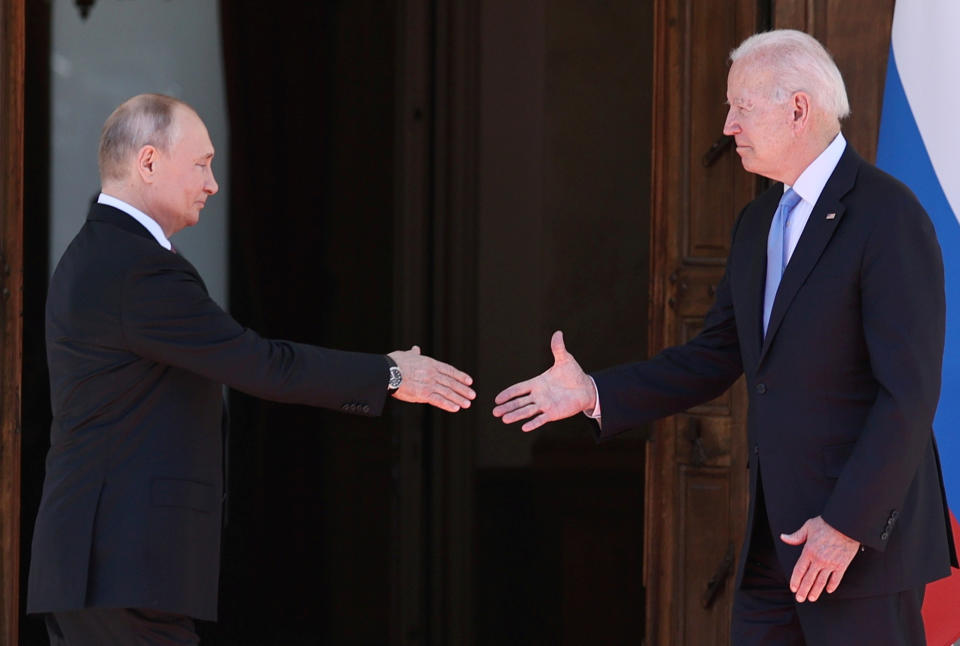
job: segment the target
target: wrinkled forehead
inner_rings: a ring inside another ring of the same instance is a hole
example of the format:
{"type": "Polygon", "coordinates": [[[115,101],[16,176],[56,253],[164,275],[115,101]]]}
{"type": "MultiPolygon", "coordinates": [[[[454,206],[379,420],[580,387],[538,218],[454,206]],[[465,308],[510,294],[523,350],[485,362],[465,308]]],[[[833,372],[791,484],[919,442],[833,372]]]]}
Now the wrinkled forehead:
{"type": "Polygon", "coordinates": [[[727,84],[727,98],[730,103],[739,102],[747,102],[769,97],[773,87],[773,79],[770,71],[756,60],[746,59],[739,59],[733,62],[728,73],[727,84]]]}

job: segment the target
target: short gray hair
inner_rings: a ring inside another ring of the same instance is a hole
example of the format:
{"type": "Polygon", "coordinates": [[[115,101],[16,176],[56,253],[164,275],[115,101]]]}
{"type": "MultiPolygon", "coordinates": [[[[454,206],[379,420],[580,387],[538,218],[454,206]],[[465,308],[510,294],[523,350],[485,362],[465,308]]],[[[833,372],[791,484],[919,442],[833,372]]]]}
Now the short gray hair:
{"type": "Polygon", "coordinates": [[[126,173],[125,163],[144,146],[151,145],[163,152],[168,152],[175,135],[175,110],[179,107],[192,108],[180,100],[162,94],[142,94],[130,98],[114,110],[104,124],[99,142],[98,163],[102,181],[109,179],[123,179],[126,173]]]}
{"type": "Polygon", "coordinates": [[[756,34],[746,39],[730,53],[730,62],[748,58],[772,73],[775,83],[773,100],[780,102],[787,100],[794,92],[802,91],[807,93],[815,103],[832,115],[839,121],[850,115],[850,107],[842,76],[830,54],[819,41],[804,32],[788,29],[783,29],[756,34]]]}

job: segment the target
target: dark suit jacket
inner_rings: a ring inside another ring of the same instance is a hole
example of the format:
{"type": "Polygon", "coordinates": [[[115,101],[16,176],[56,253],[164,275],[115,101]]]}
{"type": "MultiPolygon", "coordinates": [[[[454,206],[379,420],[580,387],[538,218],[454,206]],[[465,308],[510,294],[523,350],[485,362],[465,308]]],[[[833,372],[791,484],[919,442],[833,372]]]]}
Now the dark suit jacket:
{"type": "Polygon", "coordinates": [[[109,206],[94,204],[84,226],[65,252],[52,277],[46,311],[46,334],[53,416],[43,495],[36,523],[29,578],[28,612],[64,611],[86,607],[144,607],[208,619],[216,618],[223,486],[222,384],[267,399],[340,409],[358,414],[379,415],[385,402],[388,368],[384,356],[342,352],[262,337],[242,327],[211,300],[195,268],[181,256],[166,250],[132,217],[109,206]]]}
{"type": "MultiPolygon", "coordinates": [[[[778,183],[748,205],[737,219],[725,274],[701,333],[685,345],[668,349],[647,362],[613,368],[595,375],[602,407],[603,439],[632,426],[685,409],[718,396],[745,372],[749,395],[750,501],[747,540],[751,536],[758,477],[761,481],[774,536],[795,531],[808,519],[820,515],[832,526],[866,547],[855,557],[835,596],[862,596],[906,589],[948,575],[950,562],[957,566],[932,423],[939,396],[945,325],[945,301],[942,257],[933,226],[920,204],[906,186],[864,161],[848,145],[812,212],[779,286],[766,337],[762,335],[762,313],[768,231],[784,187],[778,183]]],[[[802,548],[776,541],[782,570],[789,576],[802,548]]],[[[747,543],[741,553],[737,581],[741,580],[747,543]]]]}

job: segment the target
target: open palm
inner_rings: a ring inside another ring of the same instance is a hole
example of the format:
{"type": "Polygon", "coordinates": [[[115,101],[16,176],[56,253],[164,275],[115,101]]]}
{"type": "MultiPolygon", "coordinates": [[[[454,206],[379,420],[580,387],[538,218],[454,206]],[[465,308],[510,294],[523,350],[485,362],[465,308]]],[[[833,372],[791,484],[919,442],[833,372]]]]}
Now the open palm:
{"type": "Polygon", "coordinates": [[[596,392],[592,381],[584,372],[576,360],[565,348],[562,331],[556,331],[551,338],[551,348],[554,358],[554,365],[539,376],[510,386],[496,396],[493,414],[508,424],[523,420],[528,420],[522,427],[522,431],[529,432],[549,422],[570,417],[580,412],[593,410],[596,403],[596,392]]]}

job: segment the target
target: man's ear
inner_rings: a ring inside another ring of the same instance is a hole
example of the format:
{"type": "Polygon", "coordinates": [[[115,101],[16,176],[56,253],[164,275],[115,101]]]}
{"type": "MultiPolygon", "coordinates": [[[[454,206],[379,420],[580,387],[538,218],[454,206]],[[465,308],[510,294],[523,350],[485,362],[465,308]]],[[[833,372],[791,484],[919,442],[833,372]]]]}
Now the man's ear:
{"type": "Polygon", "coordinates": [[[153,145],[145,145],[139,151],[136,159],[137,165],[137,171],[145,183],[153,183],[157,172],[157,165],[159,161],[159,152],[153,145]]]}
{"type": "Polygon", "coordinates": [[[802,130],[807,124],[810,118],[811,108],[810,97],[805,92],[799,91],[794,94],[791,103],[793,125],[795,130],[802,130]]]}

